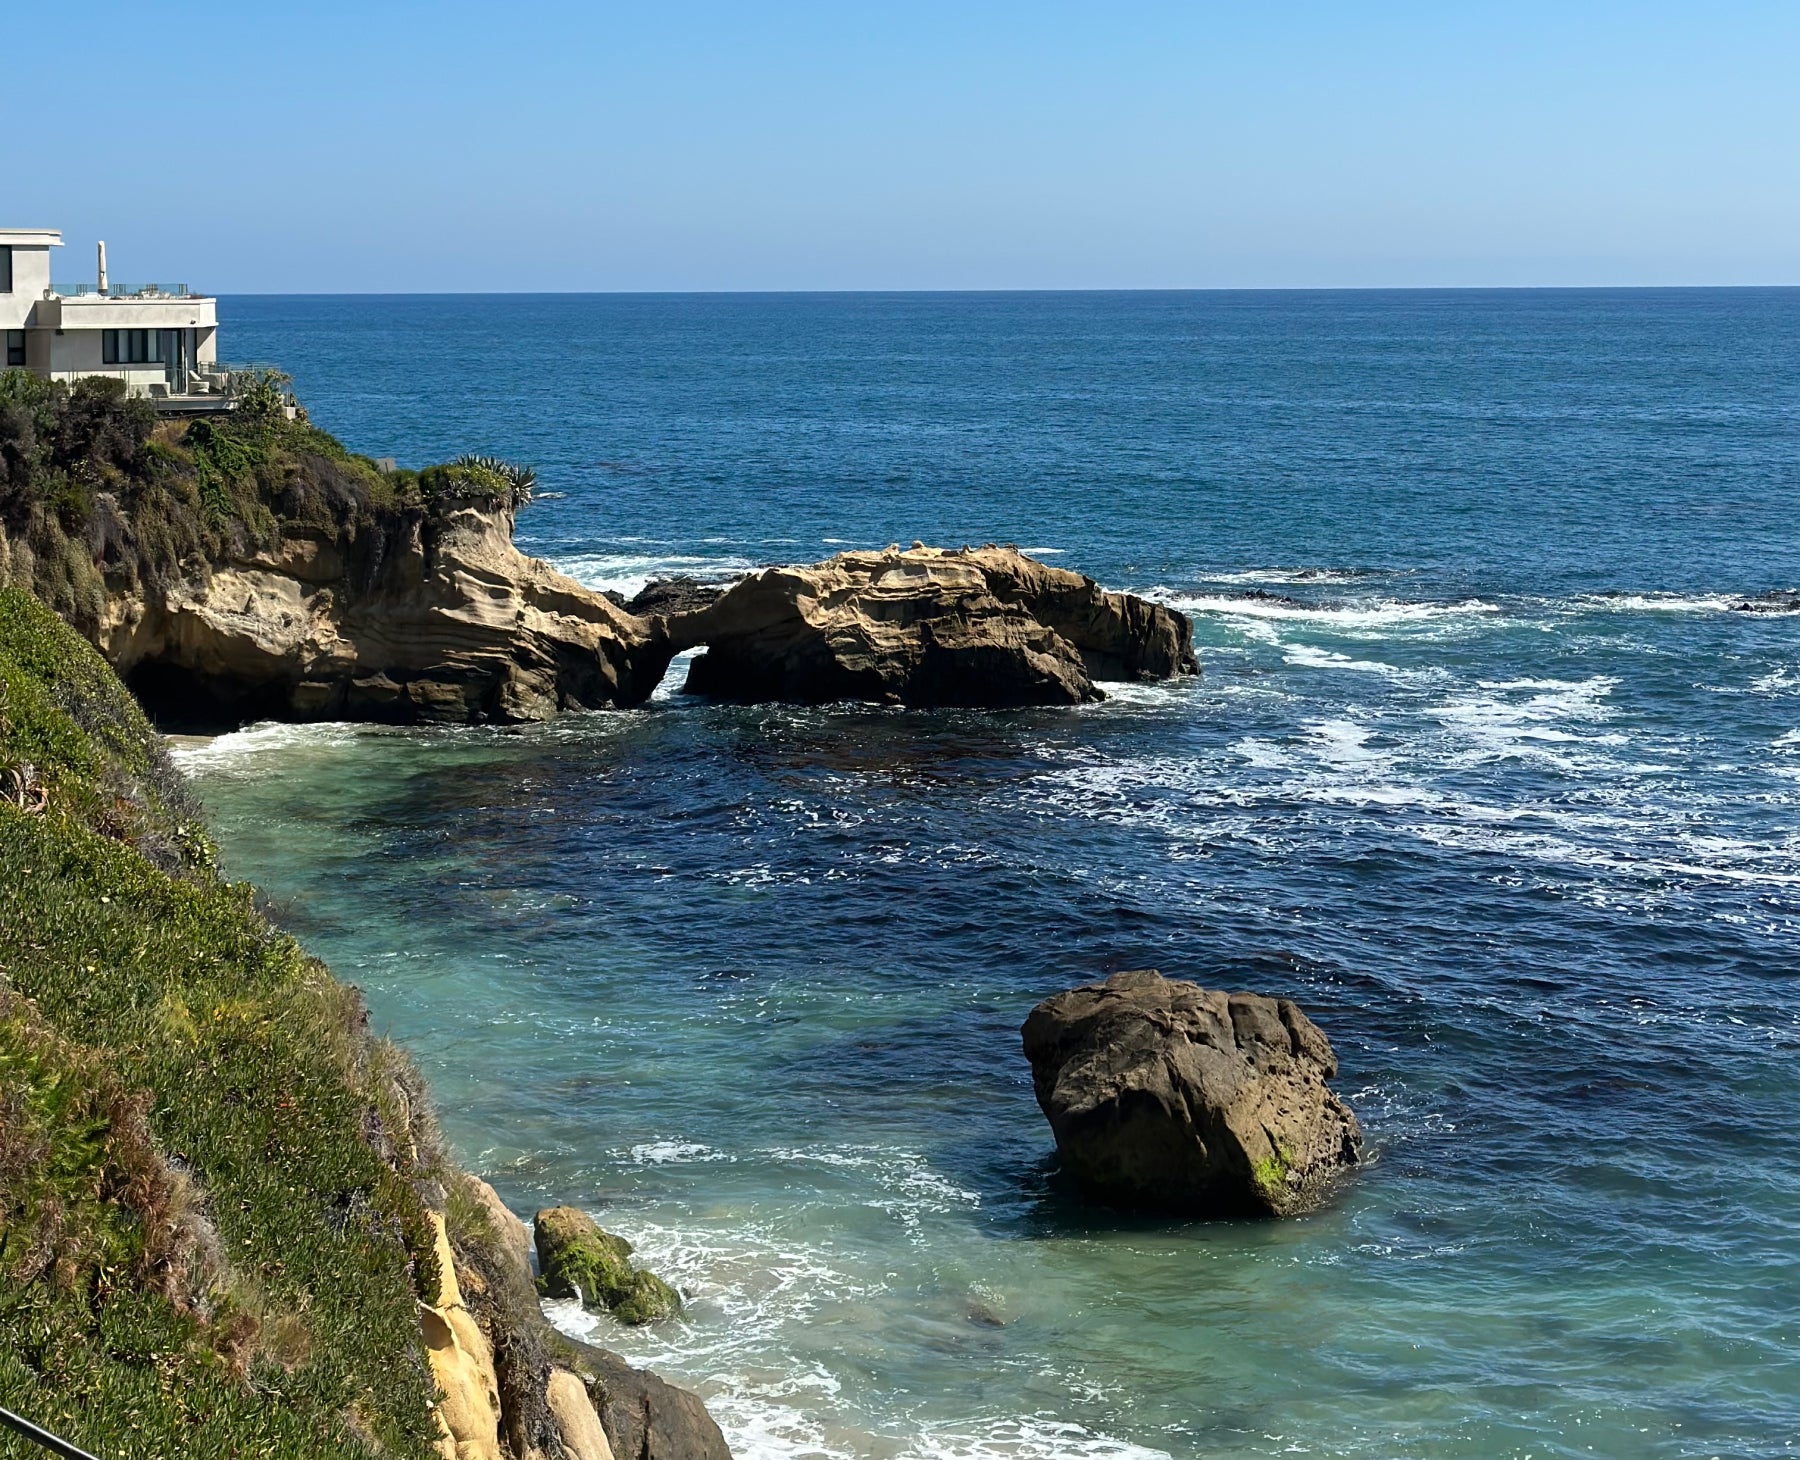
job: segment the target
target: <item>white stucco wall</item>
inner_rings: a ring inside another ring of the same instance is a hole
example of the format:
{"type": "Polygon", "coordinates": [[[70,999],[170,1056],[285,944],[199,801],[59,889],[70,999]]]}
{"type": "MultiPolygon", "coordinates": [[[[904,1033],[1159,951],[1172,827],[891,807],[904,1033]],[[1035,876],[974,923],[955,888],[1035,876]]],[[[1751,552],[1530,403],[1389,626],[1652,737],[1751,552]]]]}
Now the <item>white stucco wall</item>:
{"type": "Polygon", "coordinates": [[[51,334],[51,370],[58,372],[89,370],[99,371],[103,366],[102,343],[99,331],[77,331],[51,334]]]}
{"type": "Polygon", "coordinates": [[[99,296],[80,296],[62,299],[58,305],[46,300],[47,308],[39,313],[39,324],[48,323],[70,332],[120,328],[141,328],[164,329],[199,327],[216,328],[216,301],[209,298],[189,298],[148,300],[112,299],[99,296]]]}
{"type": "Polygon", "coordinates": [[[50,285],[49,247],[13,246],[13,286],[10,293],[0,293],[0,328],[15,329],[24,327],[30,317],[33,307],[50,285]]]}

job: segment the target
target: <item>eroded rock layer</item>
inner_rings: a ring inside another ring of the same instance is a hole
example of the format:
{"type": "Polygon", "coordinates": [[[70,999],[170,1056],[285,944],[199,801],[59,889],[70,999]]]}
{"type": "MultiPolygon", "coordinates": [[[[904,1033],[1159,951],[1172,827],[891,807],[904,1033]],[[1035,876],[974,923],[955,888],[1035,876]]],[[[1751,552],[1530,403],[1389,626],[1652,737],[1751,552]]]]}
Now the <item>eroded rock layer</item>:
{"type": "Polygon", "coordinates": [[[237,722],[253,718],[479,722],[539,721],[565,710],[623,707],[642,703],[660,680],[670,657],[652,622],[633,615],[512,546],[512,509],[485,501],[392,516],[354,536],[322,530],[287,534],[270,547],[228,559],[192,576],[110,599],[97,635],[97,646],[151,706],[173,720],[237,722]]]}
{"type": "Polygon", "coordinates": [[[710,603],[655,618],[675,652],[705,645],[689,671],[688,692],[739,702],[857,700],[908,705],[998,707],[1071,704],[1102,698],[1096,680],[1148,680],[1198,672],[1186,617],[1132,595],[1105,592],[1083,575],[1044,565],[1009,547],[949,550],[913,546],[910,550],[846,553],[812,566],[771,568],[746,576],[710,603]]]}

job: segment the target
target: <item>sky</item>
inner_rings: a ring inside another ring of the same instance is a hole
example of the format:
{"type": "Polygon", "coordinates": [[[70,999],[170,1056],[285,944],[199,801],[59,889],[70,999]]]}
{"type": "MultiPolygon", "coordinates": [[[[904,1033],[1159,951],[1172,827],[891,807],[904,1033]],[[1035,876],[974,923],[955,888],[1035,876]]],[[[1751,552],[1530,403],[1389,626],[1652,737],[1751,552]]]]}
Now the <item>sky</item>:
{"type": "Polygon", "coordinates": [[[1343,1],[1260,4],[974,0],[679,0],[231,4],[16,3],[0,7],[1,103],[10,118],[37,117],[0,148],[0,226],[61,227],[57,282],[92,278],[94,239],[105,238],[114,279],[177,282],[218,293],[1800,284],[1800,3],[1343,1]]]}

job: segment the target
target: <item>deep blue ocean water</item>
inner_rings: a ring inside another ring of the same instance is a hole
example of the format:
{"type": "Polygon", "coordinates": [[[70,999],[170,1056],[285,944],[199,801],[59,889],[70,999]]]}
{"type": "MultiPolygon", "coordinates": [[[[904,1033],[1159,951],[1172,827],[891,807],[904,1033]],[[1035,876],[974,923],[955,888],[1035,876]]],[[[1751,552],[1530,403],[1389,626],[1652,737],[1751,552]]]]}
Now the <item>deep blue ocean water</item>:
{"type": "Polygon", "coordinates": [[[1800,581],[1800,291],[1727,291],[225,299],[223,352],[283,363],[315,419],[359,449],[414,465],[475,449],[535,463],[543,495],[519,519],[519,542],[588,583],[629,589],[665,571],[723,572],[893,541],[1010,541],[1192,613],[1205,676],[1074,711],[991,713],[708,707],[665,689],[650,707],[516,731],[256,727],[186,754],[236,874],[269,887],[288,926],[368,994],[377,1019],[420,1058],[456,1149],[518,1208],[582,1203],[692,1294],[689,1322],[601,1339],[700,1388],[743,1457],[1790,1456],[1800,1428],[1800,619],[1733,606],[1800,581]],[[1060,1185],[1016,1034],[1037,998],[1123,967],[1296,997],[1330,1035],[1377,1159],[1332,1211],[1285,1225],[1134,1223],[1081,1209],[1060,1185]]]}

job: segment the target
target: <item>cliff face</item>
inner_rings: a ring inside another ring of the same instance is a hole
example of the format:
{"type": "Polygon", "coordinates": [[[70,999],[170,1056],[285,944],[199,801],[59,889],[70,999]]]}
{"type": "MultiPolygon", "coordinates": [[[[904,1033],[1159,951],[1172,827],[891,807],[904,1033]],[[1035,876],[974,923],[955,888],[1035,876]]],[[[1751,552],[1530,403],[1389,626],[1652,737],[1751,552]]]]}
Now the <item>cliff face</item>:
{"type": "Polygon", "coordinates": [[[614,1457],[728,1460],[723,1441],[697,1398],[550,1331],[538,1306],[518,1221],[442,1150],[418,1075],[397,1048],[371,1037],[360,1000],[258,913],[249,890],[221,880],[198,812],[132,697],[95,652],[29,594],[0,588],[0,1403],[96,1453],[138,1456],[395,1457],[512,1460],[614,1457]]]}
{"type": "Polygon", "coordinates": [[[21,371],[0,371],[0,583],[27,588],[86,636],[156,709],[171,719],[231,723],[260,717],[478,721],[541,719],[565,709],[632,705],[647,697],[668,662],[649,625],[517,551],[511,541],[514,511],[529,498],[530,472],[482,457],[416,471],[384,471],[304,421],[288,421],[275,392],[248,393],[230,417],[183,425],[158,421],[145,402],[126,399],[116,381],[51,385],[21,371]]]}
{"type": "Polygon", "coordinates": [[[316,527],[287,532],[265,547],[235,554],[162,586],[144,586],[109,597],[93,638],[106,657],[155,713],[234,724],[255,718],[470,722],[540,720],[566,710],[628,707],[648,699],[670,658],[652,626],[513,547],[513,507],[487,497],[439,504],[433,513],[394,513],[364,525],[356,535],[316,527]]]}

